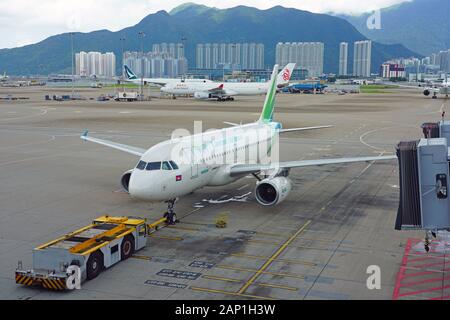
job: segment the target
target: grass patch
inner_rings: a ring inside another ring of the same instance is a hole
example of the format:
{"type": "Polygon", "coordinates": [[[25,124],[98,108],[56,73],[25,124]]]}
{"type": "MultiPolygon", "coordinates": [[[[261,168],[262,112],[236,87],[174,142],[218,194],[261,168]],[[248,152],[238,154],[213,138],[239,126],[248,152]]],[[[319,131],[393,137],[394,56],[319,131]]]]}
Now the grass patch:
{"type": "Polygon", "coordinates": [[[385,90],[388,89],[393,89],[398,88],[397,86],[393,85],[363,85],[361,86],[360,87],[360,92],[362,93],[375,94],[392,93],[390,92],[385,90]]]}

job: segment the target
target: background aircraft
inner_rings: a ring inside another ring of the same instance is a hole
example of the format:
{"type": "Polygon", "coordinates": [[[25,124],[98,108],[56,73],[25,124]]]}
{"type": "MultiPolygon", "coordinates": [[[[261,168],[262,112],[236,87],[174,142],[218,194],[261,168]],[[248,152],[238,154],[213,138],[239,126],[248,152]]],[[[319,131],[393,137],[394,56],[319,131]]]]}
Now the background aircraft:
{"type": "MultiPolygon", "coordinates": [[[[148,84],[152,84],[160,86],[165,86],[171,83],[182,83],[186,82],[203,83],[212,83],[212,81],[211,80],[203,79],[192,79],[170,78],[144,78],[143,81],[144,81],[144,85],[148,84]]],[[[127,80],[125,81],[137,84],[141,84],[142,80],[141,78],[136,76],[132,70],[127,66],[125,64],[124,69],[125,67],[125,73],[127,80]]]]}
{"type": "Polygon", "coordinates": [[[1,82],[6,81],[9,79],[9,75],[8,77],[5,71],[3,75],[0,75],[0,81],[3,81],[1,82]]]}
{"type": "MultiPolygon", "coordinates": [[[[255,95],[266,94],[270,86],[270,81],[266,82],[235,82],[191,83],[172,82],[161,88],[162,92],[175,96],[180,95],[194,95],[195,98],[200,100],[215,99],[219,101],[227,101],[234,100],[233,96],[246,95],[255,95]]],[[[290,63],[277,75],[275,76],[277,88],[281,88],[288,85],[296,65],[295,63],[290,63]]]]}
{"type": "Polygon", "coordinates": [[[264,206],[273,206],[277,205],[286,199],[292,188],[292,183],[289,177],[290,170],[305,167],[396,159],[396,156],[385,156],[311,160],[282,162],[274,161],[265,163],[262,159],[271,154],[274,141],[283,133],[297,131],[303,131],[327,128],[331,126],[288,129],[282,129],[282,124],[273,121],[275,102],[278,65],[273,70],[272,78],[261,115],[258,121],[249,124],[239,125],[219,130],[168,140],[158,144],[147,150],[90,137],[87,131],[80,138],[84,140],[92,142],[132,154],[140,159],[136,167],[124,173],[121,180],[123,188],[128,191],[131,197],[152,202],[168,202],[168,211],[165,215],[170,223],[175,223],[177,219],[174,210],[174,205],[177,198],[184,196],[206,186],[223,186],[234,182],[250,174],[254,175],[257,180],[255,192],[255,196],[258,203],[264,206]],[[246,161],[237,160],[244,153],[246,161]],[[257,152],[251,152],[256,148],[257,152]]]}
{"type": "Polygon", "coordinates": [[[411,86],[399,85],[395,83],[393,84],[400,87],[417,89],[418,90],[423,90],[423,94],[428,97],[428,96],[432,95],[432,99],[437,99],[438,95],[438,94],[443,95],[447,98],[449,97],[450,93],[450,83],[447,78],[442,82],[438,82],[432,83],[424,87],[420,85],[418,86],[411,86]]]}

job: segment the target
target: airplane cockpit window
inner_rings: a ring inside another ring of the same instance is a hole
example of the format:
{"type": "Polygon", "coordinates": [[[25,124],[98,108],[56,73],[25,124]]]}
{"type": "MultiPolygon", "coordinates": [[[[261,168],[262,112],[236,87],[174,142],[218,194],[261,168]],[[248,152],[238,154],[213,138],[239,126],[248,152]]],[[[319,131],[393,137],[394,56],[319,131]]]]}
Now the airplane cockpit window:
{"type": "Polygon", "coordinates": [[[173,170],[178,170],[179,168],[177,164],[173,161],[170,161],[171,167],[172,165],[173,170]]]}
{"type": "Polygon", "coordinates": [[[136,168],[140,170],[145,170],[145,169],[147,165],[147,163],[143,161],[140,161],[137,166],[136,168]]]}
{"type": "Polygon", "coordinates": [[[152,171],[161,170],[161,162],[151,162],[153,163],[148,163],[147,167],[146,168],[147,171],[152,171]]]}
{"type": "Polygon", "coordinates": [[[171,166],[170,166],[169,162],[163,162],[162,167],[162,169],[168,171],[172,170],[171,166]]]}

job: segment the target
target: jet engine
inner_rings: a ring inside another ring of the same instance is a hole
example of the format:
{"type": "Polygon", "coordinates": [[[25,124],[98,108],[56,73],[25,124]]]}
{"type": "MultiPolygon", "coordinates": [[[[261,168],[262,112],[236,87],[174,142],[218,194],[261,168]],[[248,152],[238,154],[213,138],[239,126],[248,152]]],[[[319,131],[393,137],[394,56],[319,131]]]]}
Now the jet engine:
{"type": "Polygon", "coordinates": [[[134,170],[129,170],[122,175],[121,180],[121,184],[125,191],[129,192],[129,185],[131,177],[132,174],[134,170]]]}
{"type": "Polygon", "coordinates": [[[431,93],[432,92],[428,89],[425,89],[423,93],[425,96],[429,96],[431,93]]]}
{"type": "Polygon", "coordinates": [[[209,93],[203,92],[195,92],[194,94],[194,98],[201,100],[203,100],[211,98],[211,95],[209,93]]]}
{"type": "Polygon", "coordinates": [[[279,176],[274,178],[270,178],[262,181],[257,184],[256,189],[255,195],[258,203],[264,206],[273,206],[277,205],[286,199],[292,189],[292,183],[290,179],[282,176],[279,176]]]}

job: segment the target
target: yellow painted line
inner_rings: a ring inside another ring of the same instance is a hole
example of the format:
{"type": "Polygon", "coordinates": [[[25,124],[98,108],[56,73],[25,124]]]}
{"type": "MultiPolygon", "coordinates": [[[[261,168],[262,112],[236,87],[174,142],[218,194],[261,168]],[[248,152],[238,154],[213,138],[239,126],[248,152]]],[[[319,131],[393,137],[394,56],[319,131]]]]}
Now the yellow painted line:
{"type": "Polygon", "coordinates": [[[257,283],[258,286],[267,287],[282,289],[292,291],[297,291],[300,289],[298,288],[287,286],[279,285],[275,284],[263,283],[257,283]]]}
{"type": "MultiPolygon", "coordinates": [[[[296,264],[311,266],[317,266],[317,264],[315,263],[305,261],[288,259],[275,259],[277,260],[273,262],[279,262],[283,263],[296,264]]],[[[245,258],[256,260],[265,260],[270,259],[270,257],[264,256],[251,255],[236,253],[238,254],[231,254],[230,256],[236,257],[240,257],[245,258]]]]}
{"type": "Polygon", "coordinates": [[[235,296],[249,298],[261,300],[277,300],[277,299],[270,297],[257,296],[253,295],[243,294],[231,292],[226,291],[209,289],[205,288],[195,287],[190,287],[191,290],[195,291],[199,291],[204,292],[221,294],[235,296]]]}
{"type": "Polygon", "coordinates": [[[207,279],[212,280],[223,281],[227,282],[240,283],[244,282],[244,280],[235,279],[231,278],[221,277],[215,276],[205,275],[201,277],[207,279]]]}
{"type": "Polygon", "coordinates": [[[147,256],[133,255],[132,258],[137,259],[150,261],[152,258],[152,257],[147,256]]]}
{"type": "Polygon", "coordinates": [[[187,222],[183,221],[183,224],[200,225],[198,226],[208,226],[213,225],[213,223],[209,223],[208,225],[208,223],[194,222],[187,222]]]}
{"type": "MultiPolygon", "coordinates": [[[[223,265],[219,265],[215,267],[221,269],[226,269],[230,270],[248,272],[253,273],[259,271],[258,269],[242,268],[233,266],[223,265]]],[[[269,275],[286,277],[293,278],[301,279],[305,279],[305,276],[292,274],[284,273],[272,272],[266,271],[262,271],[261,274],[265,274],[269,275]]]]}
{"type": "Polygon", "coordinates": [[[153,234],[148,237],[153,238],[154,238],[170,240],[177,241],[183,241],[184,239],[180,237],[172,237],[156,235],[153,234]]]}
{"type": "Polygon", "coordinates": [[[263,266],[255,273],[239,291],[239,294],[243,294],[264,271],[269,267],[271,263],[279,257],[284,251],[300,234],[304,232],[304,230],[313,222],[309,219],[297,232],[278,249],[273,256],[269,258],[263,266]]]}

